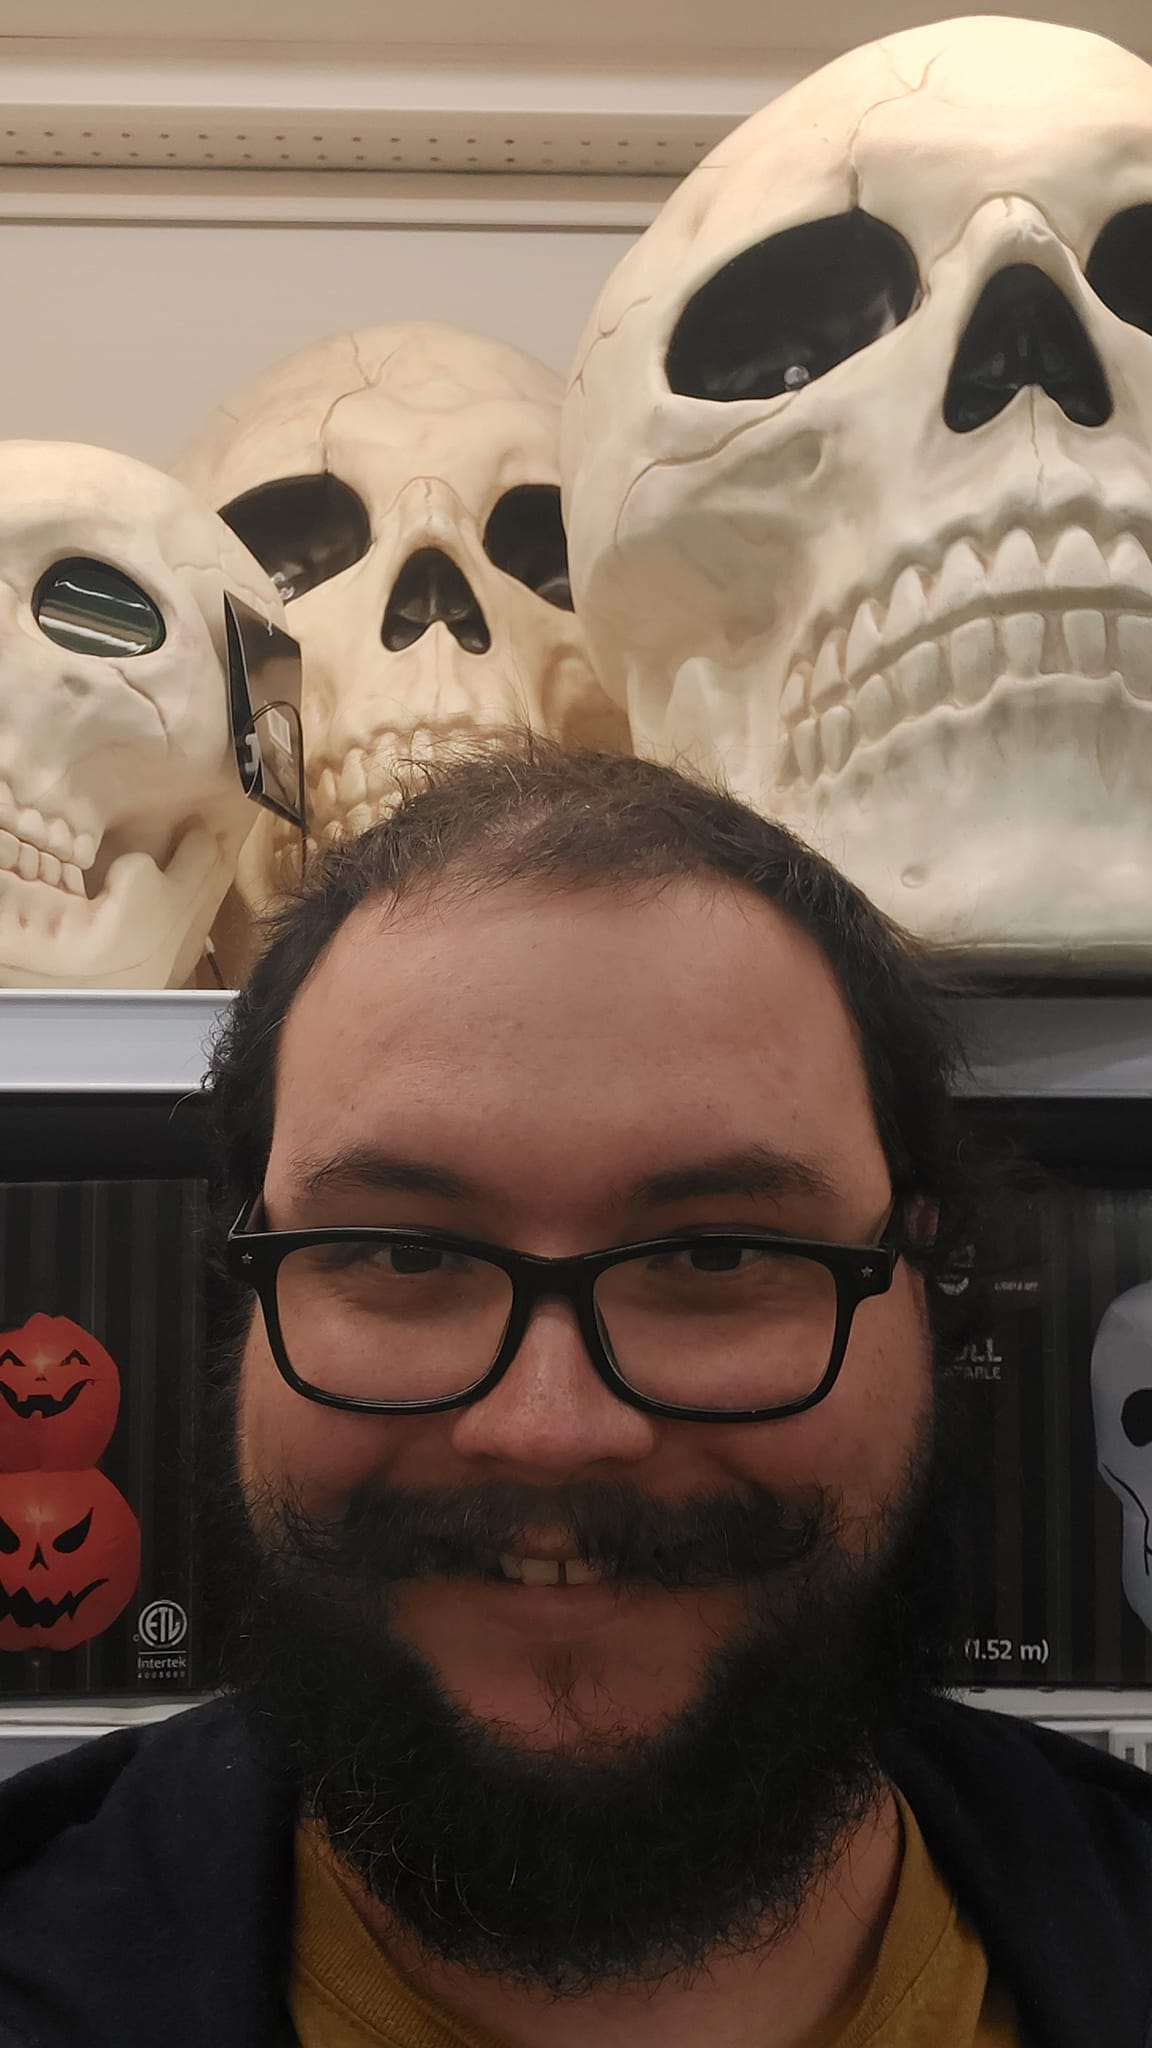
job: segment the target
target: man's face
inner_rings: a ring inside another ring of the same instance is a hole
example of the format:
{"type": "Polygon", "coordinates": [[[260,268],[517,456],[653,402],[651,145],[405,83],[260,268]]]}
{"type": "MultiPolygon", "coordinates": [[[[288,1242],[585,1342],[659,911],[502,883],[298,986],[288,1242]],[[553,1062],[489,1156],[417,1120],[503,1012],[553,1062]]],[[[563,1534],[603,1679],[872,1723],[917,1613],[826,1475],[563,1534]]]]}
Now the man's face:
{"type": "MultiPolygon", "coordinates": [[[[356,1225],[446,1229],[539,1255],[575,1254],[697,1227],[750,1226],[851,1245],[875,1241],[891,1209],[892,1191],[853,1030],[830,968],[800,929],[748,891],[680,882],[655,893],[510,889],[385,912],[365,906],[348,921],[288,1013],[279,1055],[274,1136],[263,1195],[269,1229],[356,1225]]],[[[270,1539],[276,1501],[291,1496],[316,1523],[332,1524],[351,1498],[378,1490],[396,1497],[512,1486],[545,1506],[515,1548],[537,1559],[573,1555],[572,1531],[553,1512],[567,1489],[599,1488],[677,1508],[705,1497],[773,1498],[806,1514],[819,1502],[836,1517],[838,1554],[848,1565],[882,1548],[885,1523],[907,1492],[930,1409],[929,1347],[919,1282],[901,1263],[890,1292],[859,1307],[842,1373],[830,1397],[809,1412],[767,1424],[694,1424],[648,1416],[620,1402],[595,1374],[568,1306],[542,1304],[506,1377],[476,1405],[439,1415],[376,1418],[326,1409],[295,1394],[277,1374],[259,1315],[248,1336],[239,1390],[238,1469],[258,1530],[270,1539]]],[[[756,1624],[749,1586],[741,1579],[701,1586],[507,1584],[483,1575],[413,1578],[379,1592],[389,1637],[415,1654],[442,1697],[521,1751],[605,1760],[671,1728],[703,1699],[715,1669],[756,1624]]]]}

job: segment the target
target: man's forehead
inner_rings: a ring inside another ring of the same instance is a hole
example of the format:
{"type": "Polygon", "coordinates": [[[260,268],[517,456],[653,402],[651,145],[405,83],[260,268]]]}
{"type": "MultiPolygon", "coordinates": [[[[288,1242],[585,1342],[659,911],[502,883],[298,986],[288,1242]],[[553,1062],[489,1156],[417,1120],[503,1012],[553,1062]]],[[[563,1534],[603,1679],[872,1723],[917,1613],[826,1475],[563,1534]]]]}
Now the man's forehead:
{"type": "MultiPolygon", "coordinates": [[[[544,1081],[605,1091],[612,1106],[676,1088],[663,1111],[679,1112],[686,1097],[719,1099],[726,1084],[772,1091],[867,1092],[856,1034],[835,976],[818,948],[786,915],[745,888],[679,880],[657,893],[588,888],[561,892],[516,887],[407,905],[383,915],[375,905],[362,906],[342,927],[287,1015],[279,1061],[280,1107],[302,1088],[314,1105],[338,1097],[355,1079],[381,1100],[407,1088],[525,1091],[544,1081]]],[[[547,1103],[529,1095],[523,1108],[544,1113],[547,1103]]]]}

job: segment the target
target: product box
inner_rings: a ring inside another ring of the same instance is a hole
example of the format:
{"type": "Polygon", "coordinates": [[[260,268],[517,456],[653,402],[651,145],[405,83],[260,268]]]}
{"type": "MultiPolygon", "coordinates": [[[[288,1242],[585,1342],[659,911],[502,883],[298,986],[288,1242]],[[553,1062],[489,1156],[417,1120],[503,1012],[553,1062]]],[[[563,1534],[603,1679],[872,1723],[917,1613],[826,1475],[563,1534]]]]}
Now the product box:
{"type": "Polygon", "coordinates": [[[0,1697],[113,1697],[187,1693],[198,1689],[201,1634],[193,1510],[205,1322],[202,1252],[203,1190],[195,1179],[0,1183],[0,1697]]]}
{"type": "Polygon", "coordinates": [[[1152,1683],[1152,1286],[1152,1191],[1054,1184],[1006,1206],[987,1242],[970,1247],[947,1285],[967,1314],[965,1336],[948,1367],[960,1380],[971,1427],[971,1599],[956,1677],[964,1685],[1136,1687],[1152,1683]]]}

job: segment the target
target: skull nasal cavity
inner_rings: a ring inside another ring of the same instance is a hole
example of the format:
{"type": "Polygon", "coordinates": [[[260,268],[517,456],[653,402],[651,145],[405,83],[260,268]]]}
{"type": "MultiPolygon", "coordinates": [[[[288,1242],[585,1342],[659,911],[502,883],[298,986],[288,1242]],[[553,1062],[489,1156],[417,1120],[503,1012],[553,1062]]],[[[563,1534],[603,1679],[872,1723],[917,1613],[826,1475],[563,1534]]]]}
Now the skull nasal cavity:
{"type": "Polygon", "coordinates": [[[1121,1417],[1122,1427],[1129,1442],[1139,1448],[1146,1448],[1152,1441],[1152,1387],[1136,1391],[1124,1401],[1121,1417]]]}
{"type": "Polygon", "coordinates": [[[944,406],[945,423],[956,433],[965,433],[984,425],[1004,410],[1021,389],[1041,387],[1075,424],[1099,428],[1112,416],[1112,398],[1103,366],[1081,320],[1068,298],[1050,278],[1032,265],[1020,264],[1004,268],[989,281],[963,334],[949,380],[944,406]]]}
{"type": "Polygon", "coordinates": [[[482,610],[463,571],[440,550],[426,547],[411,555],[397,578],[384,617],[381,640],[390,651],[402,651],[411,646],[435,623],[444,625],[464,651],[480,655],[490,650],[490,635],[482,610]]]}

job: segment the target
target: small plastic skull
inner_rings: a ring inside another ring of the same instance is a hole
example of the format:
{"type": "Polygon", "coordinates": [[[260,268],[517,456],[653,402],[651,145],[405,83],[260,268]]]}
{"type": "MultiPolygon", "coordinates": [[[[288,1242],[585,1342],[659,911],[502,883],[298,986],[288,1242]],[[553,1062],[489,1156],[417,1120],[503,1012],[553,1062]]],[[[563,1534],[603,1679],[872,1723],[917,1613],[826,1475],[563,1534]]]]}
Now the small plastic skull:
{"type": "Polygon", "coordinates": [[[662,758],[694,760],[819,843],[890,913],[924,936],[995,960],[1146,965],[1152,947],[1152,173],[1152,68],[1094,34],[989,16],[923,27],[855,51],[812,76],[727,138],[685,182],[610,279],[581,346],[565,415],[564,470],[574,594],[605,684],[629,712],[636,745],[662,758]]]}
{"type": "Polygon", "coordinates": [[[277,624],[284,614],[270,582],[227,526],[180,482],[125,456],[85,445],[0,442],[0,986],[166,988],[194,977],[257,810],[243,792],[232,741],[224,605],[226,590],[277,624]]]}
{"type": "Polygon", "coordinates": [[[1110,1305],[1103,1318],[1094,1344],[1091,1369],[1098,1467],[1102,1477],[1120,1501],[1123,1513],[1123,1585],[1128,1604],[1152,1632],[1152,1281],[1126,1292],[1110,1305]]]}
{"type": "Polygon", "coordinates": [[[175,472],[215,505],[274,577],[303,650],[303,716],[312,832],[318,841],[372,824],[395,800],[394,763],[450,739],[522,722],[555,737],[625,748],[627,725],[594,676],[571,605],[559,488],[560,379],[514,347],[436,323],[408,322],[338,335],[288,358],[211,416],[176,459],[175,472]]]}

